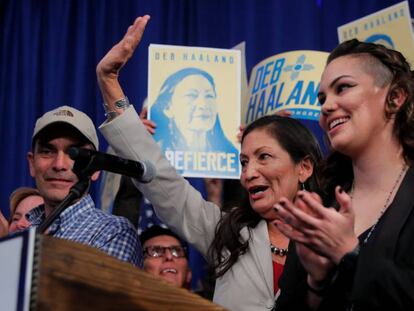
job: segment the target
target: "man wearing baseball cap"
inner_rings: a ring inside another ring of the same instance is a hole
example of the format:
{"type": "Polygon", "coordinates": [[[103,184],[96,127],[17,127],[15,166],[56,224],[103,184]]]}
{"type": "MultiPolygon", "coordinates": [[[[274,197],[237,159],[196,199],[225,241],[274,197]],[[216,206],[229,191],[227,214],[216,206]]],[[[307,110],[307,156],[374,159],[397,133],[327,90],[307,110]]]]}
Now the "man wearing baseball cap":
{"type": "MultiPolygon", "coordinates": [[[[91,119],[84,113],[72,107],[62,106],[46,113],[37,120],[32,137],[32,149],[27,155],[31,176],[35,178],[37,188],[44,199],[44,204],[37,207],[25,215],[33,227],[41,224],[63,200],[68,194],[70,189],[78,180],[76,174],[71,170],[74,162],[66,152],[69,148],[73,146],[98,150],[99,143],[95,128],[91,119]]],[[[129,262],[140,267],[142,263],[142,253],[136,230],[125,218],[107,214],[96,208],[89,194],[85,193],[81,198],[63,211],[47,230],[47,234],[60,238],[74,241],[97,248],[121,260],[129,262]]],[[[92,181],[98,180],[99,171],[90,176],[92,181]]]]}

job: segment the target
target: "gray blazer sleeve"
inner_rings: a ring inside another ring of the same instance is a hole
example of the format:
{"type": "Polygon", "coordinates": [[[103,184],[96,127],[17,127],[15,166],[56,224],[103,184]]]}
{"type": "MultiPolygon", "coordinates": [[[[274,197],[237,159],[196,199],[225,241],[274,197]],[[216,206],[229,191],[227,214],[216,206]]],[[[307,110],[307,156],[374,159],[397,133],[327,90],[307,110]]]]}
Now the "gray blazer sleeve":
{"type": "Polygon", "coordinates": [[[194,188],[181,176],[177,174],[175,170],[164,157],[160,148],[145,128],[134,108],[130,107],[124,113],[113,120],[100,125],[100,130],[105,138],[119,156],[133,160],[149,160],[156,166],[156,176],[150,183],[144,184],[135,181],[136,186],[153,205],[157,216],[185,240],[194,245],[205,257],[213,239],[216,225],[220,217],[220,208],[213,203],[205,201],[199,192],[194,188]]]}

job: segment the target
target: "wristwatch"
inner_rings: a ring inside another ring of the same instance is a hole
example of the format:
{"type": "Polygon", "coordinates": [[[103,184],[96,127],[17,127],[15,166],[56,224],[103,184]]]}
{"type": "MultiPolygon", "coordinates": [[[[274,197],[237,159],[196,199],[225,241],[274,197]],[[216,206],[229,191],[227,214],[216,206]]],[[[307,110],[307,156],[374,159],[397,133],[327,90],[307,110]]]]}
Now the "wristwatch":
{"type": "Polygon", "coordinates": [[[116,109],[121,109],[125,110],[131,105],[127,97],[123,97],[125,98],[122,98],[116,101],[115,104],[116,109]]]}
{"type": "MultiPolygon", "coordinates": [[[[124,111],[131,105],[127,97],[125,97],[115,101],[115,109],[124,111]]],[[[118,114],[118,112],[117,111],[109,110],[109,109],[108,105],[104,102],[103,104],[105,112],[105,115],[109,121],[115,118],[118,114]]]]}

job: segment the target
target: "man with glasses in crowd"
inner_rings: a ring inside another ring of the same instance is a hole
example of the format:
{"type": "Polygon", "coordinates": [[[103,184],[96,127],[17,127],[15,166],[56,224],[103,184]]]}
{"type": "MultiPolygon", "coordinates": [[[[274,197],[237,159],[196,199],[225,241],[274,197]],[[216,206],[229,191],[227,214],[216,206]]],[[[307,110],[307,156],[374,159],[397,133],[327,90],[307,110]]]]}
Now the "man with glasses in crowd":
{"type": "Polygon", "coordinates": [[[182,288],[189,288],[191,277],[191,271],[188,264],[187,253],[186,247],[182,243],[177,235],[170,230],[157,225],[156,224],[143,232],[140,236],[140,240],[143,247],[144,256],[143,269],[150,274],[161,277],[169,283],[182,288]]]}

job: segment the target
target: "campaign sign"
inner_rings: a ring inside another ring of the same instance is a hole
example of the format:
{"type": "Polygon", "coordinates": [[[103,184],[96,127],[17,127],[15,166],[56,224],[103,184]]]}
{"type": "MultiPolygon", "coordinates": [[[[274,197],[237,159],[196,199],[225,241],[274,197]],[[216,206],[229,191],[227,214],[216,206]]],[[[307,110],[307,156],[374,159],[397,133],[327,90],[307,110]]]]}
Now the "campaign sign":
{"type": "Polygon", "coordinates": [[[250,76],[249,85],[249,94],[247,103],[242,108],[242,122],[248,124],[262,116],[280,111],[286,109],[291,111],[293,118],[318,121],[320,113],[320,105],[318,101],[317,96],[319,89],[319,83],[326,61],[328,54],[325,52],[301,50],[303,51],[292,51],[275,55],[264,60],[259,63],[254,67],[250,76]]]}
{"type": "Polygon", "coordinates": [[[155,122],[157,126],[154,138],[161,147],[165,156],[181,175],[188,177],[194,177],[239,178],[240,172],[239,155],[240,147],[236,137],[240,123],[241,81],[241,66],[239,50],[163,45],[149,45],[149,65],[148,88],[149,118],[155,122]]]}
{"type": "Polygon", "coordinates": [[[381,44],[389,48],[400,51],[409,61],[413,69],[414,61],[414,36],[408,2],[405,1],[374,13],[346,24],[342,26],[338,27],[338,33],[339,41],[341,42],[355,38],[362,41],[381,44]]]}

